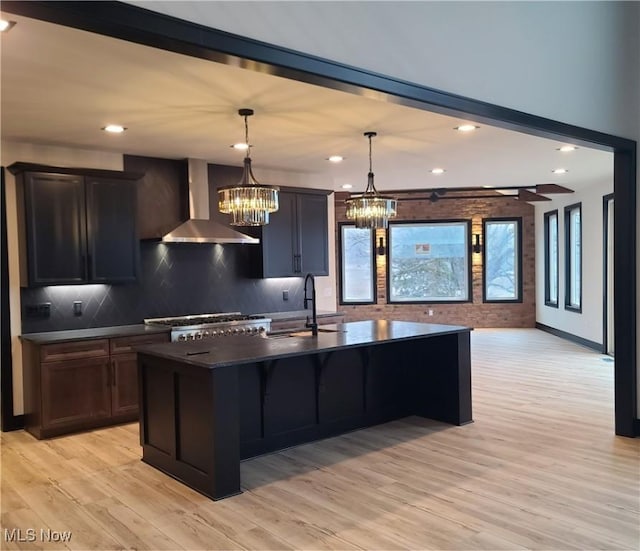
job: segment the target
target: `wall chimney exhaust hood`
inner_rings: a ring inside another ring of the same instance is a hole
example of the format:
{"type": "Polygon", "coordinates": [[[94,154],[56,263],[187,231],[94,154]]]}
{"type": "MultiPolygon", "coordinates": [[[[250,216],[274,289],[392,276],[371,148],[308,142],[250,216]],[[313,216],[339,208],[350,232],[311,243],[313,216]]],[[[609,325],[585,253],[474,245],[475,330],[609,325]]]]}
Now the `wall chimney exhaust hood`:
{"type": "Polygon", "coordinates": [[[244,234],[222,224],[209,219],[209,194],[207,161],[197,159],[188,159],[189,197],[189,219],[162,237],[162,242],[203,243],[238,243],[259,244],[259,239],[244,234]]]}

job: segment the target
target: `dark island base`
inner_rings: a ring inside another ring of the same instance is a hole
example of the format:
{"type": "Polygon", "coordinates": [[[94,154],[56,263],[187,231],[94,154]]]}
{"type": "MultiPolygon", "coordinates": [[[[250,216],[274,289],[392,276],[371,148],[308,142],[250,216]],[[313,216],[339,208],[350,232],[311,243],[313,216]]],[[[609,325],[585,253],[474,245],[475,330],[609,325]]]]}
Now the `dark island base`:
{"type": "Polygon", "coordinates": [[[299,444],[390,421],[410,415],[417,415],[456,425],[472,422],[469,331],[327,351],[308,355],[277,358],[242,365],[206,369],[169,359],[141,353],[139,357],[141,404],[141,441],[144,461],[213,499],[220,499],[240,493],[240,460],[299,444]]]}

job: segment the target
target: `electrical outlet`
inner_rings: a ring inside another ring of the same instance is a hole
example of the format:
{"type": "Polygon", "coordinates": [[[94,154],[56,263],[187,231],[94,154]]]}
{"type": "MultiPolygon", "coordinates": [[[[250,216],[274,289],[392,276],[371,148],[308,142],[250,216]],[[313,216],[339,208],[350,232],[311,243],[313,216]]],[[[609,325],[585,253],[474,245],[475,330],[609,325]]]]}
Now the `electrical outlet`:
{"type": "Polygon", "coordinates": [[[428,316],[433,316],[433,311],[434,310],[430,309],[428,311],[428,316]]]}
{"type": "Polygon", "coordinates": [[[25,305],[25,313],[26,317],[31,318],[45,319],[50,317],[50,312],[51,302],[44,302],[46,303],[41,303],[29,305],[25,305]]]}
{"type": "Polygon", "coordinates": [[[289,299],[289,290],[284,290],[283,289],[282,294],[283,301],[288,301],[289,299]]]}
{"type": "Polygon", "coordinates": [[[81,316],[82,314],[82,301],[74,301],[73,304],[73,312],[75,316],[81,316]]]}

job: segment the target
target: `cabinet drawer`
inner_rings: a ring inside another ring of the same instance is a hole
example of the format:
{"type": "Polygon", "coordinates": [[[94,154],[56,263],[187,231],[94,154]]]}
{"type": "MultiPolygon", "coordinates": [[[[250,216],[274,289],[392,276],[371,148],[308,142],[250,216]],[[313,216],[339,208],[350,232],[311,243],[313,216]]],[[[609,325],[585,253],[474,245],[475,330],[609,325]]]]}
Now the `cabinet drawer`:
{"type": "Polygon", "coordinates": [[[110,339],[110,348],[111,354],[129,353],[133,351],[134,347],[146,344],[169,342],[170,339],[168,331],[167,333],[146,334],[123,337],[119,337],[110,339]]]}
{"type": "Polygon", "coordinates": [[[63,360],[109,356],[109,343],[108,339],[92,339],[87,340],[41,345],[40,358],[42,362],[58,361],[63,360]]]}

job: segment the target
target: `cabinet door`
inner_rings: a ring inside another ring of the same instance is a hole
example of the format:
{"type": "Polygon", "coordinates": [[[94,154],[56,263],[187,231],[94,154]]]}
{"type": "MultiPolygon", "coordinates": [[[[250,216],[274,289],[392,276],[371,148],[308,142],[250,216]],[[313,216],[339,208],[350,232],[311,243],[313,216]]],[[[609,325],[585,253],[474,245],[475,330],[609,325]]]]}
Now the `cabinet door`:
{"type": "Polygon", "coordinates": [[[89,279],[94,282],[109,282],[118,283],[133,282],[137,279],[139,251],[136,223],[136,181],[131,181],[100,178],[87,178],[86,184],[87,196],[87,227],[88,241],[89,279]]]}
{"type": "Polygon", "coordinates": [[[264,227],[262,233],[263,277],[283,277],[300,275],[300,260],[297,256],[297,236],[294,230],[295,224],[296,194],[285,192],[279,192],[279,210],[271,215],[269,224],[264,227]]]}
{"type": "Polygon", "coordinates": [[[138,411],[138,387],[137,364],[137,353],[115,354],[111,358],[112,373],[111,378],[112,387],[111,392],[111,411],[113,417],[124,415],[135,415],[138,411]]]}
{"type": "Polygon", "coordinates": [[[90,426],[96,420],[109,417],[111,408],[110,399],[111,394],[110,390],[109,361],[107,357],[41,363],[42,396],[42,429],[53,428],[90,426]]]}
{"type": "Polygon", "coordinates": [[[36,173],[25,173],[25,199],[28,266],[29,285],[71,284],[86,282],[86,258],[85,190],[83,178],[71,175],[36,173]]]}
{"type": "Polygon", "coordinates": [[[299,270],[302,274],[311,273],[318,276],[328,275],[328,222],[327,199],[326,195],[301,194],[297,196],[297,226],[298,254],[300,255],[299,270]]]}

